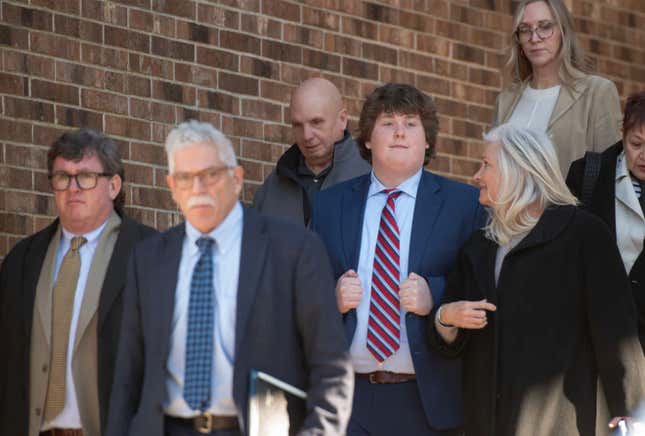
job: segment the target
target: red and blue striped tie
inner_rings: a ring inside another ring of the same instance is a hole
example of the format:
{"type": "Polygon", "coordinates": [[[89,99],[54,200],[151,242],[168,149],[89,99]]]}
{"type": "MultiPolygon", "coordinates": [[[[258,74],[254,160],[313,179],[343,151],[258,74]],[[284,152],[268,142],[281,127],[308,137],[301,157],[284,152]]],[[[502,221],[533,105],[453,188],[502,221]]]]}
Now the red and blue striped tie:
{"type": "Polygon", "coordinates": [[[395,216],[395,200],[402,192],[391,189],[381,191],[388,195],[386,203],[382,211],[374,258],[367,337],[367,348],[378,362],[382,362],[398,350],[400,343],[400,307],[399,296],[400,274],[399,247],[399,230],[395,216]]]}

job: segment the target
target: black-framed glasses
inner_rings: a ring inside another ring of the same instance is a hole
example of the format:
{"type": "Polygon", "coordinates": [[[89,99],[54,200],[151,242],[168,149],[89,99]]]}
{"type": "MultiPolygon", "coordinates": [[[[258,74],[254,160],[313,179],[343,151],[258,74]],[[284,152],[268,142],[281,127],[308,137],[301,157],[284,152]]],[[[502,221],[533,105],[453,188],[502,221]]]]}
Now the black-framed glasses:
{"type": "Polygon", "coordinates": [[[210,186],[218,182],[225,171],[231,170],[233,167],[225,166],[221,166],[219,167],[211,167],[195,172],[176,172],[171,175],[176,187],[179,189],[189,189],[193,187],[194,179],[197,177],[202,185],[210,186]]]}
{"type": "Polygon", "coordinates": [[[89,190],[94,189],[97,185],[99,177],[111,177],[115,175],[113,173],[97,172],[82,172],[75,174],[70,174],[63,172],[56,172],[48,176],[53,190],[58,191],[64,191],[69,188],[71,180],[74,179],[80,190],[89,190]]]}
{"type": "Polygon", "coordinates": [[[533,33],[535,33],[540,40],[544,40],[549,38],[553,35],[556,25],[553,21],[540,21],[535,28],[528,25],[520,24],[514,33],[516,41],[521,43],[525,43],[531,40],[533,33]]]}

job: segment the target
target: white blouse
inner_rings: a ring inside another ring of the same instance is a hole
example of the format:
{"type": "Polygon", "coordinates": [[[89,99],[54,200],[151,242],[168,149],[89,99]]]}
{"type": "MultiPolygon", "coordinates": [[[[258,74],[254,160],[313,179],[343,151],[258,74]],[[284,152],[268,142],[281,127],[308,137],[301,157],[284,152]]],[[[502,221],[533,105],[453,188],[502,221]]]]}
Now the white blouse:
{"type": "Polygon", "coordinates": [[[558,85],[553,87],[544,89],[535,89],[527,86],[523,92],[509,120],[509,123],[531,129],[540,132],[546,132],[552,112],[554,110],[561,86],[558,85]]]}

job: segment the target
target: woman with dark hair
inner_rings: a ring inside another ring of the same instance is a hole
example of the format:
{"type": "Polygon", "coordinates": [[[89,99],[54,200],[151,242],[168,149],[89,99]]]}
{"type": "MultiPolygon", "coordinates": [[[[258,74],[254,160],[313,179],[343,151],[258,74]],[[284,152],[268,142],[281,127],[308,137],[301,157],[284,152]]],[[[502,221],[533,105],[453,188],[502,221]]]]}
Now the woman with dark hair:
{"type": "Polygon", "coordinates": [[[641,344],[645,350],[645,256],[643,250],[645,233],[645,90],[630,95],[626,103],[622,129],[624,138],[599,155],[589,155],[573,163],[567,177],[567,183],[574,194],[582,199],[582,191],[589,192],[589,197],[583,200],[585,208],[599,217],[607,224],[614,235],[626,270],[629,275],[633,295],[639,314],[639,335],[641,344]],[[601,165],[593,177],[591,167],[601,165]],[[595,166],[592,160],[598,160],[595,166]]]}
{"type": "Polygon", "coordinates": [[[523,0],[517,7],[513,22],[513,30],[505,76],[513,83],[501,92],[496,102],[494,124],[509,123],[547,133],[555,146],[562,174],[566,174],[572,161],[582,157],[585,151],[602,151],[619,139],[620,101],[615,85],[609,80],[587,73],[586,59],[576,37],[571,16],[562,0],[523,0]]]}
{"type": "Polygon", "coordinates": [[[487,207],[490,217],[484,229],[476,231],[460,252],[441,303],[430,315],[429,340],[444,354],[463,357],[463,389],[466,436],[512,436],[593,435],[608,433],[607,420],[598,415],[598,382],[602,385],[611,416],[626,416],[644,393],[643,354],[638,342],[636,313],[618,251],[609,232],[600,220],[576,206],[577,201],[567,188],[559,169],[555,151],[546,134],[507,124],[496,128],[485,137],[487,143],[481,166],[473,178],[480,187],[479,202],[487,207]]]}

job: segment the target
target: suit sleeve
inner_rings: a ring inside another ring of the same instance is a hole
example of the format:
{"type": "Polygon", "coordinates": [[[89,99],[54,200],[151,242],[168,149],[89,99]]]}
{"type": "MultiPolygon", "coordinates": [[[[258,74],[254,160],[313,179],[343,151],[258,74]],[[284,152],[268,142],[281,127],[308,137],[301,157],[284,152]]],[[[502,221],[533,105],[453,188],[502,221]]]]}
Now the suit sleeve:
{"type": "Polygon", "coordinates": [[[622,118],[622,113],[620,103],[620,99],[615,84],[609,80],[602,80],[601,84],[594,90],[594,94],[590,107],[591,109],[590,120],[592,128],[588,134],[592,135],[588,143],[592,151],[601,152],[617,142],[620,138],[620,126],[622,118]]]}
{"type": "Polygon", "coordinates": [[[578,198],[580,198],[583,183],[585,164],[585,159],[581,158],[573,162],[570,167],[568,173],[566,177],[566,183],[570,190],[572,194],[578,198]]]}
{"type": "Polygon", "coordinates": [[[326,251],[320,239],[311,232],[307,232],[296,268],[295,290],[297,321],[309,370],[309,387],[307,401],[307,416],[299,435],[344,435],[352,405],[353,383],[353,374],[349,357],[348,348],[340,316],[335,304],[333,275],[326,251]]]}
{"type": "Polygon", "coordinates": [[[583,263],[585,300],[587,312],[587,320],[590,330],[595,358],[601,382],[605,392],[610,412],[614,416],[626,416],[633,410],[645,393],[644,385],[645,381],[643,354],[638,340],[637,329],[637,316],[628,281],[616,244],[608,230],[601,222],[594,217],[588,216],[589,224],[580,227],[580,236],[582,240],[580,257],[583,263]]]}
{"type": "Polygon", "coordinates": [[[124,436],[129,434],[130,423],[139,405],[143,381],[144,365],[144,345],[142,328],[140,292],[136,259],[141,255],[135,247],[129,263],[124,299],[123,314],[117,359],[110,403],[108,423],[106,434],[110,436],[124,436]]]}

